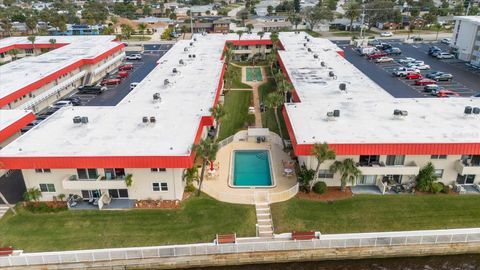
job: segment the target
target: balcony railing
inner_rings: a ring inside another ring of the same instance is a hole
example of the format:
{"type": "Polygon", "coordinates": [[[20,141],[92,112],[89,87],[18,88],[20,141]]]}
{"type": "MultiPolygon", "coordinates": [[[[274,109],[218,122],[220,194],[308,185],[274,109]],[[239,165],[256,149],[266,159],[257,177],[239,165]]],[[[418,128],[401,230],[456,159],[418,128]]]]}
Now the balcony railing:
{"type": "Polygon", "coordinates": [[[480,164],[476,163],[474,163],[462,160],[457,160],[455,163],[455,168],[457,172],[461,175],[472,174],[480,174],[480,164]]]}
{"type": "Polygon", "coordinates": [[[382,162],[377,163],[365,164],[357,164],[358,168],[361,170],[363,175],[417,175],[420,169],[420,168],[415,162],[411,162],[407,164],[401,165],[386,165],[382,162]]]}
{"type": "Polygon", "coordinates": [[[100,189],[126,189],[127,187],[125,181],[122,179],[118,179],[106,180],[104,176],[100,175],[97,179],[80,179],[75,175],[70,175],[65,177],[63,181],[63,188],[69,190],[77,190],[100,189]]]}

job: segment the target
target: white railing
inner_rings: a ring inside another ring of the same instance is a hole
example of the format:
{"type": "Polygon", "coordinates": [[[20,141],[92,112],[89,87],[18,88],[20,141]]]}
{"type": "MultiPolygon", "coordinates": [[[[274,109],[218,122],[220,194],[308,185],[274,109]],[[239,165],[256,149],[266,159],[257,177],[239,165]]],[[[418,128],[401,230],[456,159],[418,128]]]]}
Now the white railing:
{"type": "Polygon", "coordinates": [[[270,204],[271,203],[280,202],[288,200],[293,197],[298,193],[299,189],[299,183],[297,182],[294,186],[287,190],[279,192],[269,192],[268,196],[270,204]]]}
{"type": "Polygon", "coordinates": [[[116,56],[110,60],[108,61],[104,64],[98,67],[93,71],[93,75],[96,75],[100,73],[109,67],[117,62],[121,61],[125,57],[125,53],[123,51],[122,53],[116,56]]]}
{"type": "Polygon", "coordinates": [[[385,194],[386,190],[386,188],[387,184],[385,182],[384,184],[381,178],[377,178],[376,183],[377,186],[382,194],[385,194]]]}
{"type": "Polygon", "coordinates": [[[480,243],[480,228],[465,229],[391,232],[322,235],[318,231],[315,235],[320,235],[319,239],[301,241],[297,240],[290,240],[291,234],[289,233],[278,235],[272,240],[264,240],[257,238],[238,238],[236,244],[226,244],[218,245],[213,243],[144,247],[86,250],[36,253],[22,253],[18,255],[0,257],[0,267],[26,266],[56,264],[104,262],[118,260],[177,257],[182,257],[202,255],[230,254],[250,252],[281,251],[312,250],[318,249],[341,248],[380,247],[427,245],[469,243],[480,243]]]}

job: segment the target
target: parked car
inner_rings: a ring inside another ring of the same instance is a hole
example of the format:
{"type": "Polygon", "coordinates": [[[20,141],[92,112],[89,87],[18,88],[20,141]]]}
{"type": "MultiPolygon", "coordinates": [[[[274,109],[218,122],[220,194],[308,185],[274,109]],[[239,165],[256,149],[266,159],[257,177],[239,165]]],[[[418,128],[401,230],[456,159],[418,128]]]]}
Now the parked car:
{"type": "Polygon", "coordinates": [[[123,78],[127,78],[129,75],[130,74],[126,71],[119,71],[117,75],[117,78],[121,79],[123,78]]]}
{"type": "Polygon", "coordinates": [[[453,59],[455,56],[452,54],[445,52],[443,52],[436,55],[437,60],[438,59],[453,59]]]}
{"type": "Polygon", "coordinates": [[[442,89],[439,85],[435,84],[429,84],[424,86],[424,92],[431,93],[435,93],[440,90],[442,90],[442,89]]]}
{"type": "Polygon", "coordinates": [[[394,60],[393,58],[389,57],[382,57],[375,59],[375,63],[384,63],[393,62],[394,60]]]}
{"type": "Polygon", "coordinates": [[[107,88],[103,86],[99,85],[83,85],[85,86],[80,86],[78,89],[78,93],[81,94],[99,94],[103,93],[103,91],[107,90],[107,88]]]}
{"type": "Polygon", "coordinates": [[[478,93],[476,94],[471,96],[471,97],[475,97],[476,98],[480,97],[480,93],[478,93]]]}
{"type": "Polygon", "coordinates": [[[423,41],[423,38],[418,36],[416,36],[412,38],[414,42],[415,41],[416,42],[423,41]]]}
{"type": "Polygon", "coordinates": [[[142,59],[142,55],[140,54],[129,54],[131,55],[127,55],[125,58],[125,59],[130,60],[140,60],[142,59]]]}
{"type": "Polygon", "coordinates": [[[450,45],[451,43],[451,39],[449,38],[444,38],[439,41],[443,44],[450,45]]]}
{"type": "Polygon", "coordinates": [[[415,81],[415,85],[423,86],[427,85],[431,85],[436,83],[436,81],[431,79],[425,78],[421,79],[415,81]]]}
{"type": "Polygon", "coordinates": [[[130,90],[132,90],[140,83],[138,82],[132,82],[130,85],[130,90]]]}
{"type": "Polygon", "coordinates": [[[443,73],[438,75],[437,75],[432,78],[433,79],[437,81],[449,81],[453,79],[453,75],[448,73],[443,73]]]}
{"type": "Polygon", "coordinates": [[[434,71],[432,72],[431,72],[427,74],[426,75],[427,78],[434,78],[434,77],[439,75],[444,74],[444,72],[438,71],[434,71]]]}
{"type": "Polygon", "coordinates": [[[415,58],[407,57],[405,58],[400,59],[397,61],[401,64],[408,64],[408,63],[416,61],[416,59],[415,58]]]}
{"type": "Polygon", "coordinates": [[[101,82],[100,85],[104,86],[107,85],[117,85],[121,83],[121,79],[115,78],[109,78],[111,79],[106,79],[101,82]]]}
{"type": "Polygon", "coordinates": [[[400,49],[396,47],[392,47],[392,48],[385,50],[386,53],[390,55],[400,55],[402,53],[401,49],[400,49]]]}
{"type": "Polygon", "coordinates": [[[23,133],[24,133],[28,131],[42,122],[42,120],[36,120],[32,121],[32,122],[28,124],[20,130],[22,134],[23,133]]]}
{"type": "Polygon", "coordinates": [[[436,52],[440,52],[442,51],[439,47],[435,46],[430,46],[428,52],[429,55],[432,55],[436,52]]]}
{"type": "Polygon", "coordinates": [[[433,57],[436,57],[443,52],[440,50],[437,51],[433,51],[430,55],[433,57]]]}
{"type": "Polygon", "coordinates": [[[412,72],[407,72],[407,75],[406,73],[405,78],[410,80],[411,79],[422,79],[423,77],[420,73],[412,72]]]}
{"type": "Polygon", "coordinates": [[[131,64],[125,64],[119,67],[119,71],[122,71],[133,70],[133,65],[131,64]]]}
{"type": "Polygon", "coordinates": [[[369,40],[367,44],[369,46],[374,46],[378,45],[382,43],[380,40],[374,39],[373,40],[369,40]]]}
{"type": "Polygon", "coordinates": [[[60,100],[62,101],[57,101],[57,102],[51,105],[50,104],[50,108],[57,108],[59,109],[63,107],[73,106],[73,103],[71,101],[67,100],[60,100]]]}
{"type": "Polygon", "coordinates": [[[436,97],[459,97],[460,95],[458,93],[451,90],[439,90],[436,95],[438,96],[436,97]]]}
{"type": "Polygon", "coordinates": [[[405,75],[409,72],[421,73],[420,72],[420,70],[415,68],[401,67],[396,69],[391,73],[395,76],[400,77],[406,76],[405,75]]]}
{"type": "Polygon", "coordinates": [[[68,98],[64,98],[62,99],[68,101],[72,102],[73,106],[80,106],[81,104],[81,99],[78,97],[66,97],[68,98]]]}
{"type": "Polygon", "coordinates": [[[420,70],[427,70],[431,68],[429,65],[425,64],[413,64],[412,66],[408,65],[409,67],[416,68],[420,70]]]}
{"type": "Polygon", "coordinates": [[[387,54],[383,52],[376,52],[367,56],[368,59],[375,59],[387,56],[387,54]]]}
{"type": "Polygon", "coordinates": [[[393,35],[393,33],[389,31],[385,31],[387,32],[383,32],[379,35],[382,37],[392,37],[393,35]]]}
{"type": "Polygon", "coordinates": [[[369,46],[370,47],[357,47],[356,50],[359,54],[363,56],[363,55],[367,55],[377,52],[378,50],[377,48],[369,46]]]}

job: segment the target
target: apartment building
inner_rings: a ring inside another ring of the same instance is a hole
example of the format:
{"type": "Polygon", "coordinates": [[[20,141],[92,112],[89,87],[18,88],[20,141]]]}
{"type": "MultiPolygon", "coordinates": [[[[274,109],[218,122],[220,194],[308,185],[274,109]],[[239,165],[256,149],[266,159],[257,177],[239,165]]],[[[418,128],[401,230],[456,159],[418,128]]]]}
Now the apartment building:
{"type": "Polygon", "coordinates": [[[469,61],[473,65],[480,66],[480,16],[454,16],[455,23],[452,44],[453,48],[457,49],[458,55],[459,60],[469,61]]]}
{"type": "MultiPolygon", "coordinates": [[[[407,183],[413,180],[423,166],[430,162],[435,166],[439,180],[447,185],[455,183],[468,185],[480,182],[480,101],[469,98],[442,99],[436,98],[395,98],[353,66],[338,53],[328,40],[312,38],[304,34],[280,33],[280,37],[284,50],[280,50],[278,55],[282,69],[294,85],[293,102],[284,107],[283,113],[295,153],[300,163],[314,169],[317,165],[316,158],[310,154],[313,144],[327,142],[337,155],[336,160],[353,159],[363,174],[356,181],[355,185],[380,185],[387,180],[399,183],[407,183]]],[[[321,171],[318,178],[335,187],[340,184],[340,175],[331,173],[328,168],[335,161],[331,160],[321,164],[321,171]]]]}

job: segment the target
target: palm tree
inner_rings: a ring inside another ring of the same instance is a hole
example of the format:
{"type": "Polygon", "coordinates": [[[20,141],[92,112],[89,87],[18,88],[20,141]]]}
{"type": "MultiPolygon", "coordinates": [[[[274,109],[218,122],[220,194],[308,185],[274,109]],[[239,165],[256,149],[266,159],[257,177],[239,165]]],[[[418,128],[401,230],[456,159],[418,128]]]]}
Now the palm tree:
{"type": "Polygon", "coordinates": [[[433,26],[433,27],[436,31],[436,39],[434,40],[438,40],[439,31],[442,29],[442,25],[438,23],[435,23],[433,26]]]}
{"type": "Polygon", "coordinates": [[[186,183],[187,186],[190,186],[194,180],[198,180],[198,170],[196,167],[192,167],[184,170],[183,179],[186,183]]]}
{"type": "Polygon", "coordinates": [[[250,23],[246,25],[246,29],[247,28],[249,33],[251,33],[252,29],[254,28],[253,24],[250,23]]]}
{"type": "Polygon", "coordinates": [[[13,60],[16,60],[17,58],[18,53],[19,55],[19,50],[15,48],[12,49],[7,52],[7,53],[12,56],[13,60]]]}
{"type": "Polygon", "coordinates": [[[49,42],[52,46],[52,48],[55,48],[55,45],[57,41],[55,40],[57,39],[52,38],[48,40],[50,41],[49,42]]]}
{"type": "Polygon", "coordinates": [[[315,171],[315,178],[318,177],[319,170],[322,163],[327,160],[332,160],[336,158],[336,154],[334,150],[329,148],[328,144],[325,142],[321,144],[318,143],[314,144],[312,148],[311,153],[316,159],[317,161],[317,165],[315,171]]]}
{"type": "Polygon", "coordinates": [[[187,33],[188,29],[187,25],[182,25],[181,30],[183,34],[183,39],[185,39],[185,34],[187,33]]]}
{"type": "Polygon", "coordinates": [[[276,32],[272,32],[270,35],[270,39],[272,43],[272,47],[274,52],[276,52],[277,48],[277,44],[279,40],[278,33],[276,32]]]}
{"type": "Polygon", "coordinates": [[[350,22],[349,31],[352,31],[353,27],[353,21],[361,15],[360,8],[360,4],[356,1],[351,1],[347,3],[345,9],[345,17],[350,19],[350,22]]]}
{"type": "Polygon", "coordinates": [[[256,34],[260,37],[260,41],[262,39],[265,34],[265,33],[261,31],[256,34]]]}
{"type": "Polygon", "coordinates": [[[34,201],[39,201],[39,200],[42,196],[42,195],[41,191],[37,188],[29,188],[31,189],[27,189],[27,190],[23,195],[24,199],[29,202],[34,201]]]}
{"type": "Polygon", "coordinates": [[[144,39],[144,35],[146,28],[147,30],[147,25],[144,23],[139,23],[137,27],[139,31],[142,35],[142,39],[144,39]]]}
{"type": "Polygon", "coordinates": [[[282,94],[278,92],[272,92],[267,95],[267,96],[265,100],[265,105],[266,107],[274,110],[275,120],[276,120],[278,131],[279,129],[280,136],[282,139],[282,143],[284,148],[286,147],[283,138],[283,133],[281,128],[279,119],[278,114],[278,109],[283,103],[284,99],[282,94]]]}
{"type": "Polygon", "coordinates": [[[241,30],[240,30],[236,32],[239,38],[240,41],[242,35],[243,35],[244,32],[241,30]]]}
{"type": "Polygon", "coordinates": [[[199,184],[198,187],[197,196],[199,196],[201,191],[201,187],[203,182],[205,170],[208,161],[211,165],[211,169],[213,169],[213,162],[216,158],[216,155],[219,149],[219,144],[214,141],[210,138],[207,137],[206,139],[201,139],[198,143],[198,144],[193,145],[192,149],[196,154],[196,158],[200,158],[202,162],[202,167],[201,171],[199,184]]]}
{"type": "Polygon", "coordinates": [[[348,182],[353,184],[354,183],[355,183],[356,178],[360,176],[361,175],[361,171],[356,167],[355,163],[352,158],[348,158],[342,161],[335,161],[330,167],[330,171],[334,173],[340,172],[341,176],[341,190],[344,191],[348,182]]]}
{"type": "MultiPolygon", "coordinates": [[[[216,123],[215,126],[215,133],[217,136],[218,132],[218,129],[220,121],[223,120],[227,113],[223,105],[221,104],[217,104],[217,106],[215,107],[210,108],[210,112],[214,118],[216,123]]],[[[216,139],[216,136],[215,137],[216,139]]]]}
{"type": "Polygon", "coordinates": [[[36,37],[34,36],[29,36],[27,39],[31,42],[33,50],[33,54],[35,55],[35,45],[36,37]]]}
{"type": "Polygon", "coordinates": [[[235,77],[234,70],[230,68],[227,68],[225,73],[224,76],[224,92],[230,90],[232,85],[233,85],[233,78],[235,77]]]}
{"type": "Polygon", "coordinates": [[[275,74],[273,68],[277,61],[277,57],[276,53],[272,51],[267,55],[266,60],[270,68],[270,72],[272,76],[275,80],[275,74]]]}

